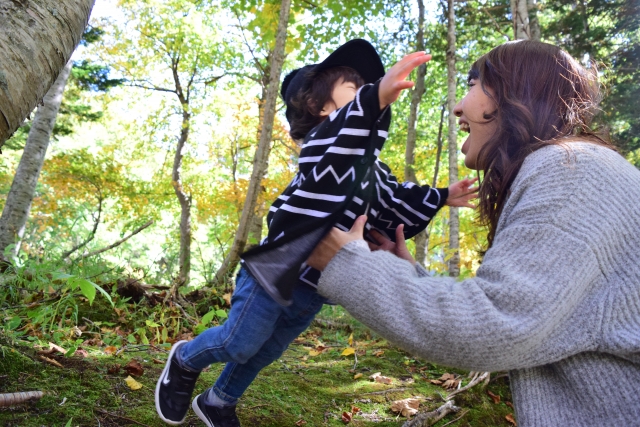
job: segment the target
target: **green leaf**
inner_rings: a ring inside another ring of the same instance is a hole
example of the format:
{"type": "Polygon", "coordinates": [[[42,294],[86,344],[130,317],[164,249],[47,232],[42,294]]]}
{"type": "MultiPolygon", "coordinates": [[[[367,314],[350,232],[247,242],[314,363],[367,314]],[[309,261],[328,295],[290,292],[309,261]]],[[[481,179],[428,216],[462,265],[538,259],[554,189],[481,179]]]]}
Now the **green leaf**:
{"type": "Polygon", "coordinates": [[[65,273],[56,271],[52,273],[52,279],[55,280],[67,280],[75,277],[75,276],[65,273]]]}
{"type": "Polygon", "coordinates": [[[92,305],[93,301],[95,298],[97,285],[90,281],[86,279],[82,278],[77,278],[73,280],[74,284],[80,287],[81,293],[89,300],[89,304],[92,305]]]}
{"type": "Polygon", "coordinates": [[[65,427],[71,427],[73,418],[70,418],[66,424],[65,427]]]}
{"type": "Polygon", "coordinates": [[[73,346],[67,350],[65,354],[65,357],[70,357],[74,355],[77,350],[78,346],[73,346]]]}
{"type": "Polygon", "coordinates": [[[159,327],[162,326],[150,320],[145,320],[146,325],[150,327],[159,327]]]}
{"type": "Polygon", "coordinates": [[[16,317],[11,318],[6,324],[7,329],[12,330],[16,329],[22,322],[22,320],[21,318],[16,316],[16,317]]]}
{"type": "Polygon", "coordinates": [[[225,319],[228,317],[227,312],[221,309],[219,309],[215,311],[215,315],[220,319],[225,319]]]}
{"type": "Polygon", "coordinates": [[[215,310],[211,310],[202,317],[201,322],[204,325],[208,325],[213,319],[216,314],[217,316],[217,312],[215,310]]]}

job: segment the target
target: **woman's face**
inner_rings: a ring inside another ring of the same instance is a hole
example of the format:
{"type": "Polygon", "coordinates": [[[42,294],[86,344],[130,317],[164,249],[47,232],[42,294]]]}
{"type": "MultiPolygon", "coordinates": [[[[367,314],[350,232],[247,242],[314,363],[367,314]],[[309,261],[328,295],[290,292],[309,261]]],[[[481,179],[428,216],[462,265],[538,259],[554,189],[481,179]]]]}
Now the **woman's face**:
{"type": "MultiPolygon", "coordinates": [[[[477,163],[478,155],[481,149],[485,144],[494,134],[497,128],[496,120],[484,118],[496,110],[496,103],[484,92],[478,79],[471,79],[469,83],[470,89],[463,99],[458,102],[454,108],[454,114],[459,118],[458,122],[461,130],[469,133],[469,135],[463,144],[461,150],[465,157],[465,165],[471,169],[480,169],[477,163]]],[[[493,96],[490,88],[485,89],[493,96]]]]}

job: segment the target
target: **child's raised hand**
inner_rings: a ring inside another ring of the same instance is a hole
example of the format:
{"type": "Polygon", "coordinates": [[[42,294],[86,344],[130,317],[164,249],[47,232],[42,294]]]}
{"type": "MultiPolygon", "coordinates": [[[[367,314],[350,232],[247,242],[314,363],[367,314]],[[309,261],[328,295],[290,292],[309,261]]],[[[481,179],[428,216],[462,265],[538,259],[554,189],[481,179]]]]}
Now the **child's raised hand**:
{"type": "Polygon", "coordinates": [[[384,109],[388,105],[396,101],[399,96],[401,91],[413,87],[414,82],[405,80],[414,69],[420,65],[427,62],[431,59],[431,55],[424,52],[415,52],[404,57],[388,70],[382,79],[379,88],[379,95],[380,109],[384,109]]]}
{"type": "Polygon", "coordinates": [[[453,184],[448,187],[449,193],[448,197],[445,203],[447,206],[458,207],[464,207],[475,208],[476,206],[469,201],[478,197],[478,187],[470,187],[479,179],[477,178],[470,179],[466,178],[453,184]]]}

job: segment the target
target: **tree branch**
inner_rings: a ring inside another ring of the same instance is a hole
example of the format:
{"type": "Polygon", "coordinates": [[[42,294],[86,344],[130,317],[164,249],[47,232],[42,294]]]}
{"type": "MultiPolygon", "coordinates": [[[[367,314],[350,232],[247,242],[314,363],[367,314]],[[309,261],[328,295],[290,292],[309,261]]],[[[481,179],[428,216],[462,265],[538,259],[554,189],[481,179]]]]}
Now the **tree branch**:
{"type": "Polygon", "coordinates": [[[82,259],[97,255],[101,253],[105,252],[116,247],[120,245],[132,237],[153,224],[155,222],[152,220],[138,228],[132,232],[127,236],[119,240],[108,246],[101,249],[84,254],[79,258],[82,259]]]}
{"type": "Polygon", "coordinates": [[[96,186],[98,193],[98,202],[99,200],[98,210],[96,216],[94,216],[94,226],[88,238],[83,242],[74,246],[68,251],[63,254],[62,259],[66,259],[72,254],[81,248],[85,246],[94,239],[100,222],[103,197],[99,187],[96,186]]]}
{"type": "Polygon", "coordinates": [[[150,86],[140,85],[142,84],[140,84],[131,83],[126,86],[135,87],[136,87],[148,90],[152,90],[156,91],[167,92],[176,94],[177,92],[176,91],[172,89],[168,89],[152,85],[150,86]]]}

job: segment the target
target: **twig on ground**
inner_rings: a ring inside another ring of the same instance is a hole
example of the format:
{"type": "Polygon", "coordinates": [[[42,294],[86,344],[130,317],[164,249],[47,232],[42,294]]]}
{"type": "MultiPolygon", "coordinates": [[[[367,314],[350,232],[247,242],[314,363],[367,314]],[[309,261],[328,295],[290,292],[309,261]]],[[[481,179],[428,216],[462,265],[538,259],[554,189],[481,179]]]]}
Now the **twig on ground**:
{"type": "Polygon", "coordinates": [[[104,410],[96,408],[95,410],[101,413],[117,418],[145,427],[151,427],[147,425],[139,422],[130,418],[116,414],[114,414],[104,410]]]}
{"type": "Polygon", "coordinates": [[[471,381],[467,385],[452,392],[448,394],[445,400],[449,400],[456,395],[471,388],[490,377],[490,372],[485,372],[481,374],[476,373],[471,381]]]}
{"type": "Polygon", "coordinates": [[[409,389],[407,388],[396,388],[394,389],[389,389],[380,391],[363,393],[356,393],[359,395],[376,395],[385,394],[390,392],[394,392],[405,391],[409,389]]]}
{"type": "Polygon", "coordinates": [[[445,427],[451,424],[452,424],[457,421],[464,417],[469,411],[468,409],[466,410],[464,410],[459,417],[456,418],[441,426],[441,427],[445,427]]]}
{"type": "Polygon", "coordinates": [[[448,400],[447,402],[435,410],[430,412],[422,413],[417,414],[414,418],[405,422],[401,427],[426,427],[430,426],[434,424],[443,418],[450,413],[458,412],[460,408],[455,406],[455,402],[452,400],[448,400]]]}

